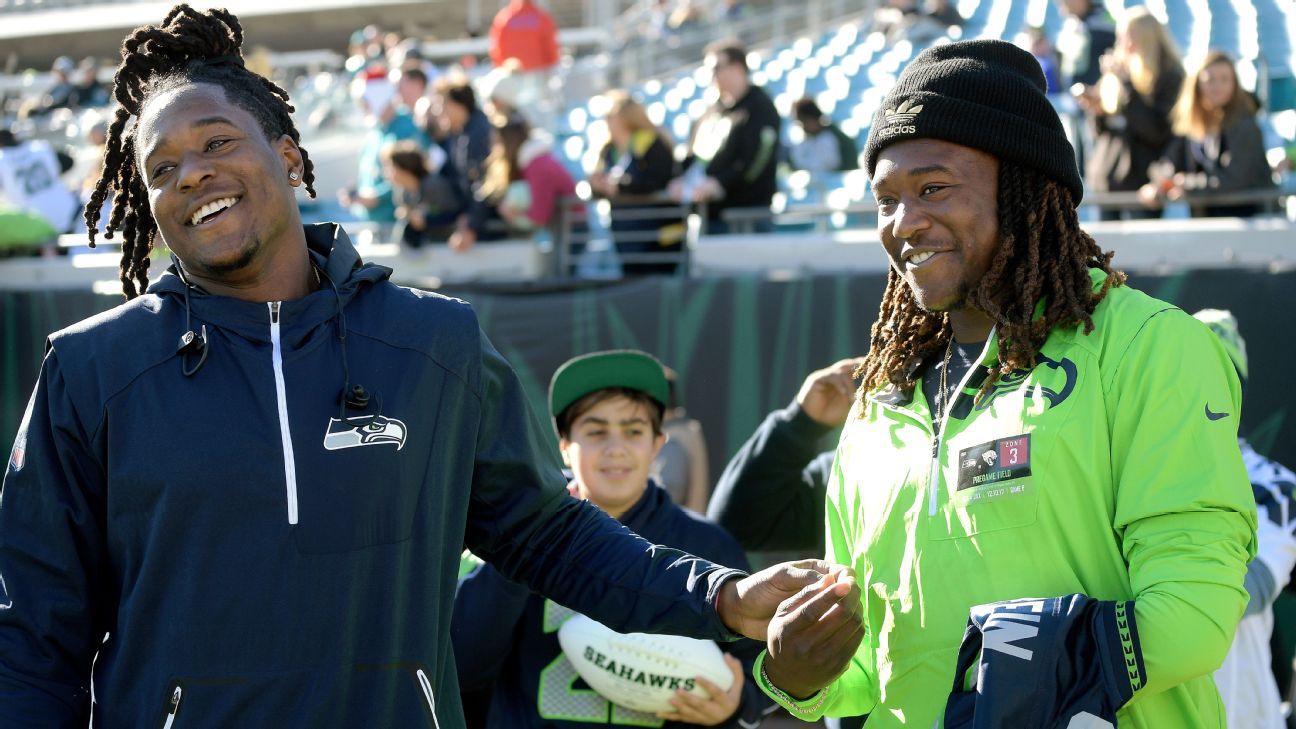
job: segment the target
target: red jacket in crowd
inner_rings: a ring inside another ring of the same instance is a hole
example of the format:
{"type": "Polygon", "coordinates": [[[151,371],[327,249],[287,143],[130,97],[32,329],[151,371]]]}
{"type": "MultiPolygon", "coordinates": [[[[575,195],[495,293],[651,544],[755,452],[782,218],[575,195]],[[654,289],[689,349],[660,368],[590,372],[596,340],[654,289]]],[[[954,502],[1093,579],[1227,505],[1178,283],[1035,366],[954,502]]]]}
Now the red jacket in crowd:
{"type": "Polygon", "coordinates": [[[559,57],[556,24],[548,13],[528,0],[514,0],[494,17],[490,31],[491,42],[490,55],[492,62],[499,67],[509,58],[517,59],[524,71],[545,69],[557,64],[559,57]]]}

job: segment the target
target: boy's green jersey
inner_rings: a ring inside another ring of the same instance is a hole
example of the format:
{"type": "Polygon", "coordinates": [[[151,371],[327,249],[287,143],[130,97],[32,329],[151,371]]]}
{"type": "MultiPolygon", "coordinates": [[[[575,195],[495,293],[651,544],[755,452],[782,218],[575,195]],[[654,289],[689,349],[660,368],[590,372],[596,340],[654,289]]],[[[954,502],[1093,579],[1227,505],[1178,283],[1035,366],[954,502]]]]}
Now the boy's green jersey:
{"type": "MultiPolygon", "coordinates": [[[[1248,597],[1242,586],[1246,563],[1254,555],[1255,505],[1236,440],[1241,392],[1236,374],[1215,336],[1180,309],[1125,287],[1111,289],[1093,314],[1094,330],[1054,330],[1042,347],[1036,368],[1004,375],[978,403],[972,399],[987,370],[974,366],[965,378],[938,440],[920,387],[909,398],[890,388],[875,392],[850,416],[838,448],[826,509],[828,559],[854,567],[862,592],[867,634],[848,671],[833,684],[805,702],[779,701],[799,716],[870,714],[869,727],[932,727],[940,724],[970,606],[1009,599],[1084,594],[1100,600],[1135,600],[1147,681],[1119,714],[1120,728],[1224,727],[1224,711],[1209,674],[1222,662],[1248,597]]],[[[992,333],[980,362],[994,364],[998,338],[992,333]]],[[[1104,275],[1094,271],[1095,288],[1104,275]]]]}

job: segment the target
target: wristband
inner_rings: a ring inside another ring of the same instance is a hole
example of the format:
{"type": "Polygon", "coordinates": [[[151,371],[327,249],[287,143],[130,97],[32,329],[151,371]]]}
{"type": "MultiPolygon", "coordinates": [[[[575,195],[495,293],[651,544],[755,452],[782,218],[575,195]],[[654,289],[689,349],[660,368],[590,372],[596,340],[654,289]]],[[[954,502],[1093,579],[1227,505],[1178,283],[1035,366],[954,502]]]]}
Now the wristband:
{"type": "Polygon", "coordinates": [[[768,694],[780,705],[799,719],[810,721],[816,720],[829,694],[828,687],[824,688],[804,700],[798,700],[774,684],[768,677],[764,663],[768,653],[764,653],[758,658],[759,681],[762,689],[768,694]]]}

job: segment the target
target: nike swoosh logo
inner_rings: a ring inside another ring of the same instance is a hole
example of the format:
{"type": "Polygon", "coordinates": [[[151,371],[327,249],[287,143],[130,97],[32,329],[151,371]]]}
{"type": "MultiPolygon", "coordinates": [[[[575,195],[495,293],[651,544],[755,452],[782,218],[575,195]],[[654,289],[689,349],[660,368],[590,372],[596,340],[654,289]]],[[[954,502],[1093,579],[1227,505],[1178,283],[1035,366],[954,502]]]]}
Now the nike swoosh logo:
{"type": "Polygon", "coordinates": [[[1216,413],[1211,411],[1208,404],[1204,406],[1204,413],[1208,420],[1215,421],[1228,417],[1228,413],[1224,412],[1216,413]]]}

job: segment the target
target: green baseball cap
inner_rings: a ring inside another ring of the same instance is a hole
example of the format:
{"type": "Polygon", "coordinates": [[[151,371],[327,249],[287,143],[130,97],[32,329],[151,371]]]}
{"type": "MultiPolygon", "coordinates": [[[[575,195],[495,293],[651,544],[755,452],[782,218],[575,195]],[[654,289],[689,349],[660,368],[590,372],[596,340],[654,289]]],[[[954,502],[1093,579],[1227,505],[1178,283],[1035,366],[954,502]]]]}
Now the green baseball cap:
{"type": "Polygon", "coordinates": [[[613,350],[583,355],[569,360],[556,371],[551,381],[549,393],[550,414],[555,418],[573,403],[588,394],[603,389],[618,387],[641,391],[665,408],[669,397],[669,389],[662,363],[649,354],[634,350],[613,350]]]}
{"type": "Polygon", "coordinates": [[[1245,342],[1240,334],[1237,321],[1230,311],[1217,309],[1203,309],[1192,315],[1207,326],[1220,340],[1242,379],[1246,380],[1248,376],[1248,361],[1245,342]]]}

